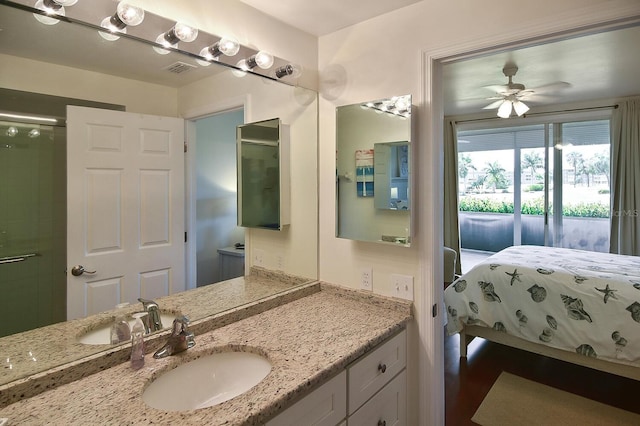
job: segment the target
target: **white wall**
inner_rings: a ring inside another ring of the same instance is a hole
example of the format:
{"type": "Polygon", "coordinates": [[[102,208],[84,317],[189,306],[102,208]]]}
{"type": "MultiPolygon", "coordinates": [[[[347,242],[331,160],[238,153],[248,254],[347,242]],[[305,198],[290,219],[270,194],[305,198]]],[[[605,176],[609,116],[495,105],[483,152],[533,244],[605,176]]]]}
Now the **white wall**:
{"type": "Polygon", "coordinates": [[[438,107],[438,68],[424,58],[440,58],[542,36],[628,16],[640,14],[640,3],[634,0],[541,0],[535,1],[489,0],[425,1],[319,38],[320,103],[320,280],[358,288],[360,267],[373,265],[373,292],[381,294],[390,294],[390,273],[401,272],[415,276],[416,315],[421,339],[410,355],[410,362],[416,362],[415,356],[420,357],[420,383],[415,379],[409,383],[411,396],[409,424],[441,424],[444,417],[444,398],[442,394],[442,337],[441,320],[430,320],[431,305],[441,299],[442,259],[440,252],[442,218],[441,135],[440,115],[433,122],[431,107],[438,107]],[[417,176],[415,207],[418,237],[410,249],[347,241],[334,238],[335,222],[335,106],[411,93],[418,108],[413,118],[418,118],[420,132],[414,144],[417,176]],[[421,401],[419,405],[415,396],[419,389],[421,401]]]}
{"type": "Polygon", "coordinates": [[[176,117],[177,113],[177,89],[109,75],[7,55],[0,54],[0,87],[45,94],[93,101],[124,105],[128,112],[151,114],[176,117]]]}

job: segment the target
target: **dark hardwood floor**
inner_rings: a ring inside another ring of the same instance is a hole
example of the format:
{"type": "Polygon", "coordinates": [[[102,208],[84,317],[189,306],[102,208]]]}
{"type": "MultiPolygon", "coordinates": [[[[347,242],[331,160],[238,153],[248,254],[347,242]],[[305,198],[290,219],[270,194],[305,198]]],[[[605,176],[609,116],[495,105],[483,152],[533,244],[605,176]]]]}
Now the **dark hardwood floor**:
{"type": "Polygon", "coordinates": [[[545,357],[476,338],[469,347],[469,355],[467,361],[459,359],[459,335],[445,337],[445,387],[446,425],[474,425],[471,418],[502,371],[508,372],[524,378],[626,410],[640,414],[640,382],[545,357]]]}

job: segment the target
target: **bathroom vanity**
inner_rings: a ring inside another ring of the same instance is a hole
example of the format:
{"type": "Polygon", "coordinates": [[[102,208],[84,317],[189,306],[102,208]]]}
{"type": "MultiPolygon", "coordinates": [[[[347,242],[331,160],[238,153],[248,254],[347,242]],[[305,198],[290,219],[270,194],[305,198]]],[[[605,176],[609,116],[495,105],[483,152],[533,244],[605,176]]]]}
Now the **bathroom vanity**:
{"type": "MultiPolygon", "coordinates": [[[[241,310],[249,313],[233,312],[231,317],[194,321],[191,326],[196,333],[196,346],[180,354],[157,360],[148,355],[143,369],[133,371],[123,355],[117,364],[28,398],[21,399],[0,409],[0,418],[7,417],[14,424],[44,424],[52,422],[62,424],[183,424],[274,425],[281,424],[282,416],[295,415],[309,398],[321,398],[335,390],[340,395],[332,400],[346,404],[337,408],[335,425],[349,419],[349,424],[358,424],[367,417],[383,421],[377,410],[391,401],[398,405],[385,424],[402,424],[407,409],[404,403],[406,352],[405,326],[412,319],[411,303],[319,283],[300,286],[241,310]],[[254,352],[268,359],[273,368],[264,379],[245,393],[212,407],[186,411],[165,411],[149,407],[141,398],[144,391],[159,375],[190,361],[216,352],[254,352]],[[267,307],[259,308],[260,303],[267,303],[267,307]]],[[[149,345],[147,352],[151,351],[167,337],[161,332],[149,345]]],[[[13,392],[12,386],[3,386],[0,390],[5,396],[13,392]]],[[[57,369],[74,371],[74,362],[57,369]]],[[[92,357],[99,364],[110,354],[92,357]]],[[[181,310],[187,314],[189,309],[186,303],[181,310]]]]}

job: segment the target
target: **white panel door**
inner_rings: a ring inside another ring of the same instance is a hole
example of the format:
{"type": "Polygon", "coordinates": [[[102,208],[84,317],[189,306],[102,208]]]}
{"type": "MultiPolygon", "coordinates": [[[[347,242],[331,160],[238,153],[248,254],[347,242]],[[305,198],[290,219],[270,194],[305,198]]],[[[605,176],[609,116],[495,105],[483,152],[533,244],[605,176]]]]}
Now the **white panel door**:
{"type": "Polygon", "coordinates": [[[77,318],[114,308],[116,304],[124,302],[136,303],[139,297],[151,299],[185,290],[184,249],[184,124],[183,119],[136,114],[82,107],[68,106],[67,111],[67,245],[67,320],[77,318]],[[71,273],[75,265],[83,265],[85,272],[77,276],[71,273]]]}

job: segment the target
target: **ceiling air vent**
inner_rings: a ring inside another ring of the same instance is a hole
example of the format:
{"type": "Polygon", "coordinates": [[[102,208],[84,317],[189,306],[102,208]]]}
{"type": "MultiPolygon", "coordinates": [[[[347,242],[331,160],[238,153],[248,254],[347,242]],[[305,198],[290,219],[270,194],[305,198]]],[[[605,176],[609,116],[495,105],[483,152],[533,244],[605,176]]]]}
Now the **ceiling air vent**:
{"type": "Polygon", "coordinates": [[[196,66],[182,62],[178,61],[164,68],[164,70],[177,74],[181,74],[181,73],[189,71],[189,70],[197,68],[196,66]]]}

